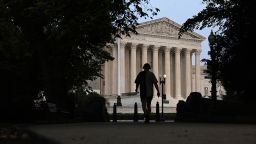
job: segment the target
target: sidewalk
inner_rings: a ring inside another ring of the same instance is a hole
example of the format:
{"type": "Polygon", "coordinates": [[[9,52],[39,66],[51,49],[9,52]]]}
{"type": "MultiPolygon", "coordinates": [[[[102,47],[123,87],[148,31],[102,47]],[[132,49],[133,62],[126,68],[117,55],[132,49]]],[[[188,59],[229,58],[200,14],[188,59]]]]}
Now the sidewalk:
{"type": "Polygon", "coordinates": [[[183,123],[165,122],[145,124],[142,122],[134,123],[126,121],[128,122],[108,123],[87,123],[65,124],[43,125],[35,125],[27,127],[34,132],[45,137],[53,140],[61,144],[230,144],[256,144],[256,125],[242,124],[224,124],[202,123],[183,123]]]}

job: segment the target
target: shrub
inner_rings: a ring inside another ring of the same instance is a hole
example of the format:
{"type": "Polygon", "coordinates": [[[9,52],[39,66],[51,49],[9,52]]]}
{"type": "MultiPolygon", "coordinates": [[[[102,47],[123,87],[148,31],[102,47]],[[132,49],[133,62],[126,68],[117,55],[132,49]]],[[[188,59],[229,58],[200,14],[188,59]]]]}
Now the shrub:
{"type": "Polygon", "coordinates": [[[86,95],[79,96],[77,109],[76,110],[76,114],[81,120],[93,122],[105,122],[109,121],[109,114],[108,116],[106,105],[105,107],[106,102],[105,98],[94,92],[93,92],[86,95]]]}

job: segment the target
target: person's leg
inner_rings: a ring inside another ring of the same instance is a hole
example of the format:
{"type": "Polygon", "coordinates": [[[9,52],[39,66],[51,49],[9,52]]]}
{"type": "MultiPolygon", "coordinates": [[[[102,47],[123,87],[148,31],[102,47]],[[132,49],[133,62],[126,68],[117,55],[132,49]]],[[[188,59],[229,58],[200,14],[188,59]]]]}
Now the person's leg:
{"type": "Polygon", "coordinates": [[[145,122],[148,123],[149,123],[150,119],[151,109],[151,104],[152,98],[148,98],[147,96],[146,102],[147,112],[145,118],[146,118],[145,122]]]}
{"type": "Polygon", "coordinates": [[[148,112],[147,107],[147,101],[145,97],[141,97],[142,109],[144,113],[144,117],[148,112]]]}
{"type": "Polygon", "coordinates": [[[152,98],[147,98],[147,108],[149,115],[151,112],[151,106],[152,98]]]}

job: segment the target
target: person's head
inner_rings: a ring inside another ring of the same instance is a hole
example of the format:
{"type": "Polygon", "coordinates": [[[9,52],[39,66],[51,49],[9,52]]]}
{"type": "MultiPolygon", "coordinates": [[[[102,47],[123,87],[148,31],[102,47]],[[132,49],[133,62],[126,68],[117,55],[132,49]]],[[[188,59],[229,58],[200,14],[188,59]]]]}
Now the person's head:
{"type": "Polygon", "coordinates": [[[151,69],[151,67],[149,63],[145,63],[143,66],[144,71],[145,70],[147,70],[151,69]]]}

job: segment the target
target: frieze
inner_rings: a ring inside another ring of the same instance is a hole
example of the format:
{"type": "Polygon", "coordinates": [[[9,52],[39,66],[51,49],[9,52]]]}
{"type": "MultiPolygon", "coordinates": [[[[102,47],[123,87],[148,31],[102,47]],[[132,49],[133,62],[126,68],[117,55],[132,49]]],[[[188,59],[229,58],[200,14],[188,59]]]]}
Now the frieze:
{"type": "MultiPolygon", "coordinates": [[[[147,35],[162,36],[167,37],[178,38],[178,36],[180,25],[172,21],[167,18],[162,18],[160,19],[151,21],[143,23],[136,28],[138,29],[136,29],[138,33],[143,35],[143,34],[147,35]]],[[[205,39],[205,38],[195,33],[189,32],[187,32],[182,35],[181,39],[185,39],[198,40],[200,41],[205,39]]]]}

